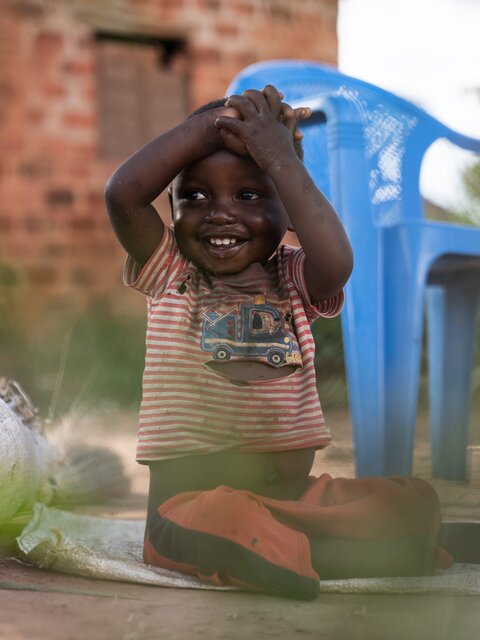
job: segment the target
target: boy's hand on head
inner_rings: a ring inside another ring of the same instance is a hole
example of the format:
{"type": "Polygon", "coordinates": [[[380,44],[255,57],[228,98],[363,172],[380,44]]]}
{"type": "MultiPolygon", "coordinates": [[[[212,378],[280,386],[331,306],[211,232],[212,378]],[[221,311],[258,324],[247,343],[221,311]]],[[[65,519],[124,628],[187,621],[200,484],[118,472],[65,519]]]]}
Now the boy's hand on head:
{"type": "Polygon", "coordinates": [[[303,138],[303,134],[298,127],[299,122],[310,117],[311,113],[311,109],[307,107],[301,107],[294,109],[288,104],[283,102],[284,94],[276,89],[273,85],[267,85],[262,91],[267,100],[271,109],[275,113],[278,111],[278,116],[281,122],[291,131],[294,141],[296,140],[301,141],[303,138]],[[280,108],[278,109],[278,100],[280,100],[280,108]]]}
{"type": "Polygon", "coordinates": [[[281,115],[281,120],[286,127],[291,131],[294,140],[303,140],[303,132],[297,127],[302,120],[308,119],[311,115],[311,109],[308,107],[301,107],[293,109],[287,103],[282,103],[283,107],[281,115]]]}
{"type": "MultiPolygon", "coordinates": [[[[228,150],[240,156],[249,156],[248,150],[240,138],[227,129],[223,128],[218,128],[218,130],[223,146],[228,150]]],[[[226,117],[238,120],[242,118],[240,113],[236,108],[226,106],[218,110],[219,116],[226,117]]]]}
{"type": "Polygon", "coordinates": [[[308,107],[301,107],[293,109],[289,105],[282,103],[284,107],[281,113],[281,120],[285,126],[289,129],[292,135],[294,147],[299,157],[303,158],[303,152],[302,145],[303,133],[298,126],[300,121],[307,119],[311,116],[311,109],[308,107]]]}
{"type": "Polygon", "coordinates": [[[290,106],[282,102],[283,95],[272,85],[267,85],[262,91],[248,90],[241,95],[234,95],[227,100],[226,107],[233,108],[240,114],[240,118],[225,117],[222,113],[215,119],[215,125],[221,132],[222,140],[227,141],[226,147],[233,151],[232,142],[239,148],[246,149],[250,155],[261,168],[266,169],[270,166],[274,166],[286,156],[295,154],[294,144],[300,141],[303,136],[298,127],[298,122],[310,116],[310,110],[305,108],[293,110],[290,106]]]}

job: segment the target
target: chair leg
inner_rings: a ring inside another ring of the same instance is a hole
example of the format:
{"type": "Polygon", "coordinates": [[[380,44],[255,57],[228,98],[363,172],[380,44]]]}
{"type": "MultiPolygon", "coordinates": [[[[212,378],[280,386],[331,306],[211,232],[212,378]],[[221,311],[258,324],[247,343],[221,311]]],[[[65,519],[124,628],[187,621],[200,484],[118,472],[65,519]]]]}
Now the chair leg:
{"type": "Polygon", "coordinates": [[[432,286],[427,289],[428,303],[428,343],[430,390],[432,469],[433,476],[453,480],[468,480],[467,456],[471,387],[476,319],[480,298],[480,291],[477,283],[456,282],[452,279],[441,286],[432,286]]]}
{"type": "Polygon", "coordinates": [[[415,432],[417,412],[421,350],[423,327],[424,288],[418,286],[416,280],[404,274],[399,283],[387,290],[385,300],[385,450],[384,476],[408,475],[412,473],[415,432]]]}
{"type": "Polygon", "coordinates": [[[384,410],[383,347],[379,338],[379,328],[374,318],[380,316],[375,310],[371,313],[370,322],[361,322],[360,317],[365,310],[355,296],[350,296],[350,302],[347,295],[346,308],[342,315],[342,328],[347,380],[355,451],[356,476],[380,476],[384,474],[384,410]]]}
{"type": "Polygon", "coordinates": [[[347,300],[346,311],[342,317],[347,375],[355,448],[357,476],[377,475],[386,476],[411,474],[417,407],[423,312],[423,289],[414,290],[414,280],[409,282],[404,278],[404,288],[394,287],[391,292],[385,292],[385,300],[379,295],[363,296],[363,307],[360,298],[347,300]]]}

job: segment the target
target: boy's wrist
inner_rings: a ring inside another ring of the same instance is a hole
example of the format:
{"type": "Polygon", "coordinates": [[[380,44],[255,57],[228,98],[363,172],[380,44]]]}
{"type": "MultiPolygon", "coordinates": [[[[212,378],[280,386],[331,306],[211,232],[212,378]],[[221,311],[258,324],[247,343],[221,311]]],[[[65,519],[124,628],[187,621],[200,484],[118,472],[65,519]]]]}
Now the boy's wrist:
{"type": "MultiPolygon", "coordinates": [[[[205,155],[208,155],[224,148],[224,144],[219,130],[215,126],[215,121],[219,114],[219,110],[215,109],[204,112],[193,117],[192,120],[198,119],[196,124],[201,128],[202,133],[205,155]]],[[[189,124],[189,118],[184,122],[187,126],[187,135],[190,129],[189,124]]]]}
{"type": "MultiPolygon", "coordinates": [[[[235,119],[241,119],[240,113],[234,107],[219,107],[219,108],[206,111],[193,117],[199,118],[202,126],[205,139],[205,143],[210,153],[219,150],[230,150],[231,143],[225,139],[224,134],[219,128],[214,125],[219,116],[226,116],[235,119]]],[[[235,152],[239,152],[243,156],[246,152],[245,146],[241,145],[242,149],[231,149],[235,152]]],[[[188,124],[189,120],[184,121],[188,124]]]]}
{"type": "Polygon", "coordinates": [[[303,162],[299,158],[292,144],[291,150],[289,148],[276,151],[274,150],[270,153],[266,155],[264,164],[262,168],[274,179],[276,174],[286,171],[289,171],[294,168],[299,164],[303,166],[303,162]]]}

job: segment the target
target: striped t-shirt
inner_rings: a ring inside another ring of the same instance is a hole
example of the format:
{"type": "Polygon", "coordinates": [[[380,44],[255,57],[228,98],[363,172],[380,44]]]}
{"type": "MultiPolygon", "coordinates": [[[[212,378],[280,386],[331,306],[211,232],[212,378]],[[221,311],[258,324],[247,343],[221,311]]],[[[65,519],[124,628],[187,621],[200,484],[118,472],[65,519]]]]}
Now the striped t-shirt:
{"type": "Polygon", "coordinates": [[[144,462],[233,449],[245,452],[267,452],[323,446],[330,442],[330,432],[325,424],[317,392],[314,365],[314,344],[309,324],[319,316],[332,317],[340,312],[343,302],[343,292],[316,307],[311,304],[303,276],[304,252],[299,248],[282,245],[266,265],[254,264],[239,274],[218,276],[204,273],[179,252],[172,229],[166,228],[161,242],[142,270],[130,257],[125,264],[124,282],[147,295],[148,313],[145,366],[136,460],[144,462]],[[289,365],[293,373],[279,378],[237,382],[221,373],[221,361],[254,360],[278,367],[289,365]],[[213,369],[207,363],[217,363],[213,369]]]}

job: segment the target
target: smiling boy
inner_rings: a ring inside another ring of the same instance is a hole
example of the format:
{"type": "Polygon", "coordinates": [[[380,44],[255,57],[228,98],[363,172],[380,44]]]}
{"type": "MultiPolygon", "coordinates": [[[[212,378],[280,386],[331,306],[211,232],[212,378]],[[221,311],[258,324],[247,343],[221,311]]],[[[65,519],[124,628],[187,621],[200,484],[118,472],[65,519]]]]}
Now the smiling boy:
{"type": "Polygon", "coordinates": [[[281,594],[312,597],[318,593],[318,577],[413,574],[430,570],[439,518],[438,500],[430,486],[416,479],[384,479],[336,480],[325,474],[316,479],[309,476],[316,450],[331,442],[317,395],[310,323],[319,316],[332,317],[341,311],[344,287],[352,268],[352,250],[337,214],[313,182],[297,152],[297,120],[308,115],[306,109],[294,113],[270,84],[261,91],[248,91],[202,110],[134,154],[111,176],[106,189],[107,205],[115,232],[129,255],[125,270],[125,282],[148,296],[148,322],[137,460],[150,466],[150,485],[144,556],[147,563],[194,574],[213,584],[235,584],[281,594]],[[151,203],[168,185],[174,226],[166,229],[151,203]],[[288,226],[295,228],[301,249],[280,245],[288,226]]]}

